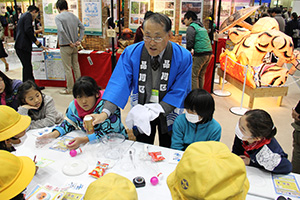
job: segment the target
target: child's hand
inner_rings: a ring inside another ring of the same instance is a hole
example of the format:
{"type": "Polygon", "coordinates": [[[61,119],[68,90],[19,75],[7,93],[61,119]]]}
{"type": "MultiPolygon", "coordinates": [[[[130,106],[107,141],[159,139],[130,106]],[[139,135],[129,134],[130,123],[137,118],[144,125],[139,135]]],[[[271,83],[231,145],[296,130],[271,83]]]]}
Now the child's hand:
{"type": "Polygon", "coordinates": [[[69,142],[69,145],[67,145],[68,148],[72,150],[72,149],[76,149],[82,144],[84,144],[88,142],[89,141],[88,137],[77,137],[75,138],[69,142]]]}
{"type": "Polygon", "coordinates": [[[48,143],[52,142],[54,138],[58,137],[60,135],[58,131],[56,130],[50,133],[46,134],[45,134],[39,137],[37,137],[35,142],[36,148],[41,148],[48,144],[48,143]]]}
{"type": "Polygon", "coordinates": [[[56,129],[55,131],[45,134],[37,138],[39,140],[47,139],[52,138],[57,138],[60,134],[56,129]]]}
{"type": "Polygon", "coordinates": [[[32,106],[25,104],[27,105],[22,105],[23,108],[29,109],[33,109],[38,110],[40,108],[32,106]]]}
{"type": "Polygon", "coordinates": [[[99,114],[93,114],[89,115],[92,116],[94,120],[93,121],[92,125],[94,126],[101,123],[105,121],[108,117],[107,113],[103,112],[99,114]]]}
{"type": "Polygon", "coordinates": [[[250,163],[250,158],[244,155],[240,155],[239,157],[242,158],[243,162],[244,160],[245,165],[247,165],[247,167],[250,163]]]}

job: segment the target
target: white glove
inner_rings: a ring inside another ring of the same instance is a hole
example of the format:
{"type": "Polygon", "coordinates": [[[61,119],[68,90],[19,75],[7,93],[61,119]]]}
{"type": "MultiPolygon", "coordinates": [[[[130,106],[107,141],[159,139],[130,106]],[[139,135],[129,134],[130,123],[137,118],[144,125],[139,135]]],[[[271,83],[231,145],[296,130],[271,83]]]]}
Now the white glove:
{"type": "Polygon", "coordinates": [[[132,129],[133,126],[137,126],[137,127],[140,132],[144,133],[149,136],[151,134],[151,130],[150,121],[152,121],[158,117],[160,113],[164,113],[164,111],[160,104],[156,103],[152,103],[150,104],[145,104],[144,106],[139,104],[133,107],[129,112],[125,121],[128,128],[132,129]]]}

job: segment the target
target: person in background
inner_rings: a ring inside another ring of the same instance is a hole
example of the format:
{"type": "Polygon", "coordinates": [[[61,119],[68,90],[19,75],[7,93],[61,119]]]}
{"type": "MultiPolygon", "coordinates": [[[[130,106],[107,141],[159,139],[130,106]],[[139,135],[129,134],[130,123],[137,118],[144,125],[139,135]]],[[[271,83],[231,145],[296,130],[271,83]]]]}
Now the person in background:
{"type": "Polygon", "coordinates": [[[30,116],[32,120],[28,130],[32,129],[48,127],[62,122],[64,118],[63,114],[57,111],[52,97],[43,94],[38,86],[32,81],[28,80],[21,85],[18,89],[18,93],[17,94],[20,105],[18,108],[18,112],[22,115],[26,115],[30,116]]]}
{"type": "Polygon", "coordinates": [[[8,6],[6,7],[7,11],[5,14],[5,17],[7,21],[8,25],[5,30],[5,35],[9,37],[11,37],[13,33],[12,29],[14,28],[13,23],[13,15],[15,14],[15,10],[14,12],[13,7],[10,7],[8,6]]]}
{"type": "Polygon", "coordinates": [[[155,13],[146,19],[143,25],[144,35],[144,42],[140,42],[129,46],[124,50],[110,79],[103,96],[105,102],[104,107],[100,114],[94,115],[94,120],[93,124],[97,124],[101,123],[109,117],[119,107],[124,108],[127,103],[129,95],[131,95],[131,102],[133,106],[128,115],[126,121],[129,129],[133,128],[137,141],[153,144],[157,126],[158,126],[159,140],[159,146],[170,147],[173,121],[182,110],[174,108],[183,108],[183,102],[186,96],[190,92],[191,82],[191,74],[192,58],[190,53],[182,47],[174,43],[168,41],[172,35],[171,27],[173,23],[166,15],[155,13]]]}
{"type": "Polygon", "coordinates": [[[120,175],[113,173],[108,173],[103,176],[90,184],[87,189],[84,196],[84,200],[97,200],[108,199],[129,200],[136,200],[139,198],[138,197],[135,185],[128,179],[120,175]]]}
{"type": "Polygon", "coordinates": [[[294,129],[293,134],[293,147],[292,160],[293,172],[296,173],[300,174],[300,101],[299,101],[296,107],[292,109],[292,117],[294,120],[295,121],[291,124],[294,129]]]}
{"type": "Polygon", "coordinates": [[[14,28],[14,40],[16,40],[16,31],[18,22],[22,15],[22,9],[19,7],[17,7],[16,12],[13,16],[13,23],[15,27],[14,28]]]}
{"type": "Polygon", "coordinates": [[[213,114],[215,109],[215,103],[213,98],[206,90],[202,89],[193,89],[187,96],[184,102],[184,106],[186,113],[178,116],[174,122],[172,130],[173,130],[171,148],[184,151],[189,145],[195,142],[200,141],[220,141],[221,135],[221,127],[219,123],[213,118],[213,114]]]}
{"type": "Polygon", "coordinates": [[[124,11],[121,11],[120,14],[120,18],[117,24],[118,27],[121,27],[121,31],[124,26],[124,11]]]}
{"type": "Polygon", "coordinates": [[[249,182],[247,178],[246,168],[241,158],[230,152],[230,151],[226,145],[220,142],[212,141],[208,141],[204,142],[196,142],[190,145],[183,154],[181,159],[177,165],[175,170],[168,176],[167,183],[171,193],[172,199],[180,200],[195,199],[199,200],[210,199],[242,200],[246,199],[246,196],[249,189],[249,182]]]}
{"type": "Polygon", "coordinates": [[[32,24],[34,19],[38,16],[39,8],[35,6],[32,5],[28,7],[28,11],[23,14],[20,19],[18,23],[18,26],[16,36],[15,47],[17,55],[21,62],[23,67],[22,74],[22,81],[24,82],[28,80],[30,80],[34,81],[32,62],[32,58],[31,54],[32,50],[32,43],[34,43],[39,47],[43,48],[43,50],[47,50],[36,38],[34,35],[34,32],[32,24]]]}
{"type": "Polygon", "coordinates": [[[298,46],[298,40],[300,35],[299,34],[299,30],[300,28],[298,24],[298,16],[296,12],[293,12],[291,16],[291,20],[286,23],[285,31],[285,35],[286,34],[292,38],[294,46],[294,48],[295,50],[298,46]]]}
{"type": "Polygon", "coordinates": [[[0,187],[0,199],[5,200],[25,200],[23,192],[29,184],[34,176],[36,172],[36,167],[34,162],[29,157],[23,156],[16,156],[6,151],[0,150],[0,178],[1,182],[0,187]]]}
{"type": "Polygon", "coordinates": [[[40,33],[41,35],[43,32],[43,28],[41,22],[41,17],[39,12],[38,16],[37,16],[35,21],[34,22],[34,26],[33,24],[34,28],[34,33],[35,33],[37,37],[41,37],[40,33]]]}
{"type": "Polygon", "coordinates": [[[30,117],[21,115],[15,111],[15,110],[8,106],[4,105],[0,105],[0,114],[1,112],[0,119],[0,150],[5,150],[11,152],[15,151],[14,144],[18,144],[22,143],[20,138],[25,141],[25,137],[23,137],[25,134],[26,129],[30,124],[31,120],[30,117]]]}
{"type": "MultiPolygon", "coordinates": [[[[70,132],[74,130],[78,127],[82,130],[85,131],[83,120],[85,116],[89,115],[94,116],[95,113],[101,113],[103,108],[104,101],[102,99],[103,92],[98,86],[96,82],[93,78],[87,76],[83,76],[76,81],[74,85],[73,92],[74,100],[70,104],[66,112],[66,119],[58,126],[53,129],[51,133],[44,135],[38,138],[41,140],[49,138],[56,138],[65,135],[70,132]]],[[[66,146],[71,149],[76,149],[82,144],[89,142],[94,142],[98,139],[109,133],[119,133],[123,135],[127,138],[128,137],[124,127],[121,121],[120,110],[116,109],[114,113],[107,119],[103,123],[99,124],[94,128],[95,132],[86,136],[82,137],[77,137],[69,142],[73,144],[66,146]]]]}
{"type": "Polygon", "coordinates": [[[1,22],[0,24],[0,57],[1,61],[5,64],[5,71],[9,71],[9,65],[6,60],[6,56],[7,58],[8,56],[3,46],[4,36],[4,29],[1,22]]]}
{"type": "Polygon", "coordinates": [[[17,92],[19,87],[22,83],[22,81],[21,80],[13,79],[13,80],[8,77],[1,71],[0,72],[0,105],[6,105],[11,107],[16,110],[18,109],[19,104],[17,96],[17,92]]]}
{"type": "Polygon", "coordinates": [[[77,47],[81,45],[81,42],[83,38],[85,29],[83,25],[77,17],[72,13],[68,11],[68,4],[66,0],[59,0],[55,3],[59,13],[55,18],[55,22],[57,26],[58,38],[60,49],[61,59],[64,67],[67,84],[66,88],[60,91],[60,94],[71,94],[74,83],[73,78],[72,68],[73,70],[76,81],[81,75],[78,60],[78,52],[77,47]],[[78,27],[80,34],[78,37],[78,27]]]}
{"type": "Polygon", "coordinates": [[[15,15],[13,17],[15,26],[16,25],[17,25],[19,20],[21,17],[23,13],[22,12],[22,11],[21,7],[17,7],[17,11],[15,15]]]}
{"type": "Polygon", "coordinates": [[[193,56],[192,79],[192,89],[203,88],[206,70],[212,56],[212,48],[210,39],[208,35],[207,31],[201,22],[197,21],[197,15],[192,11],[187,11],[184,16],[184,22],[187,27],[186,36],[187,43],[186,44],[186,48],[191,52],[193,56]]]}
{"type": "Polygon", "coordinates": [[[277,7],[276,7],[274,8],[273,8],[271,12],[271,16],[275,18],[277,21],[279,25],[279,30],[284,33],[285,33],[285,19],[283,18],[281,12],[282,14],[282,12],[281,8],[277,7]]]}
{"type": "MultiPolygon", "coordinates": [[[[135,34],[134,43],[137,43],[143,41],[143,24],[141,24],[137,29],[135,34]]],[[[154,13],[151,11],[147,11],[144,16],[144,21],[150,16],[154,13]]]]}
{"type": "Polygon", "coordinates": [[[246,112],[239,120],[236,126],[234,143],[232,148],[232,152],[241,157],[246,165],[264,169],[273,173],[286,174],[290,173],[292,170],[292,165],[287,158],[287,154],[283,150],[280,145],[275,138],[277,130],[274,124],[270,115],[266,111],[259,109],[254,109],[246,112]]]}

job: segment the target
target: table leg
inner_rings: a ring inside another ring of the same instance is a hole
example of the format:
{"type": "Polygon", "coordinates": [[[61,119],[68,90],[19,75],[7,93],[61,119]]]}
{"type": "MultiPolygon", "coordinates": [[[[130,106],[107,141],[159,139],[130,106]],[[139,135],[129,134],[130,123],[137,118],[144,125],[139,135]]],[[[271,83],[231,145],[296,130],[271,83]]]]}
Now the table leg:
{"type": "Polygon", "coordinates": [[[254,102],[254,97],[252,96],[250,96],[248,107],[251,109],[253,108],[254,102]]]}
{"type": "Polygon", "coordinates": [[[283,98],[283,96],[279,96],[277,100],[277,105],[280,106],[281,106],[283,98]]]}

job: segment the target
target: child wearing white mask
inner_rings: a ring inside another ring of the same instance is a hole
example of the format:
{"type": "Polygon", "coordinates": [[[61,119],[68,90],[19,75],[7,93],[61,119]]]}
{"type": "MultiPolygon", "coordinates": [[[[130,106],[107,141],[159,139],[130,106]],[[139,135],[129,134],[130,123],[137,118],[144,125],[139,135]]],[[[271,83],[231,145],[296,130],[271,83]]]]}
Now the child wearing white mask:
{"type": "Polygon", "coordinates": [[[287,158],[288,155],[284,152],[280,145],[274,137],[277,131],[275,126],[270,115],[266,111],[258,109],[254,109],[246,112],[239,120],[236,127],[235,134],[236,134],[232,150],[232,152],[241,157],[246,165],[262,168],[268,171],[275,173],[286,174],[291,172],[292,166],[290,162],[287,158]]]}
{"type": "Polygon", "coordinates": [[[186,113],[178,116],[175,120],[173,125],[172,132],[173,130],[171,141],[171,148],[179,150],[184,150],[191,144],[195,142],[202,141],[220,141],[221,135],[221,127],[219,123],[213,118],[213,114],[215,109],[215,103],[213,98],[208,92],[203,89],[193,89],[187,96],[184,102],[184,106],[186,113]]]}

